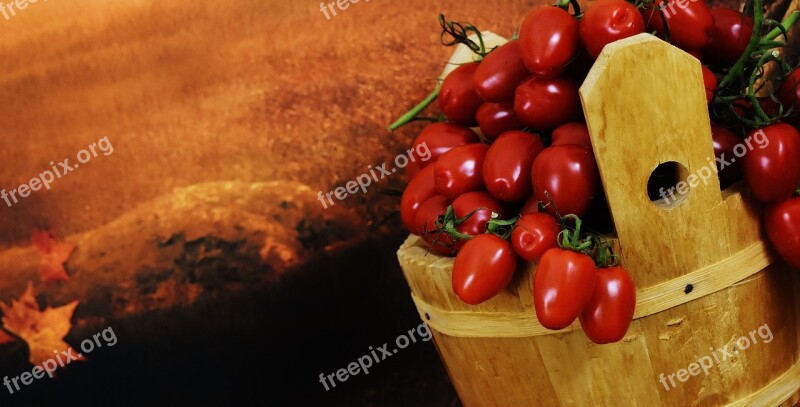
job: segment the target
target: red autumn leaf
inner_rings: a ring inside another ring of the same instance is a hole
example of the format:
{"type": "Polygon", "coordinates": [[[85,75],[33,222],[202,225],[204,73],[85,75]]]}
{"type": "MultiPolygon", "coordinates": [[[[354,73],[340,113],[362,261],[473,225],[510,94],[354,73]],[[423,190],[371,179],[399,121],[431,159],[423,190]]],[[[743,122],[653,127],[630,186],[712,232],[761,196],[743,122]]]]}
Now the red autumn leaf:
{"type": "MultiPolygon", "coordinates": [[[[26,341],[30,350],[30,364],[39,365],[45,361],[53,358],[54,352],[59,353],[72,347],[62,340],[69,332],[72,326],[70,321],[79,301],[55,308],[49,307],[42,311],[35,298],[32,284],[29,283],[26,290],[19,300],[12,300],[11,307],[0,301],[0,309],[3,313],[2,323],[5,329],[26,341]]],[[[77,360],[85,360],[80,355],[77,360]]]]}
{"type": "Polygon", "coordinates": [[[41,255],[40,274],[43,282],[68,281],[69,277],[64,267],[64,263],[68,260],[75,248],[74,244],[59,242],[55,237],[51,231],[34,230],[33,243],[41,255]]]}

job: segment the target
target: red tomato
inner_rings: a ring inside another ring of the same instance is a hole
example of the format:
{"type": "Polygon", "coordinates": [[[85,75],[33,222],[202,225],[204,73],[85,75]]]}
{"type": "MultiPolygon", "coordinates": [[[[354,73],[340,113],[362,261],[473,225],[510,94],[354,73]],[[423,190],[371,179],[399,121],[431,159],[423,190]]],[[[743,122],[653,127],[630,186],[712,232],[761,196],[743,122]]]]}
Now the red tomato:
{"type": "Polygon", "coordinates": [[[764,218],[765,229],[770,240],[775,248],[784,260],[794,268],[800,268],[800,197],[796,197],[789,200],[767,207],[765,211],[764,218]]]}
{"type": "MultiPolygon", "coordinates": [[[[486,233],[486,229],[487,223],[491,220],[493,211],[503,218],[508,217],[508,211],[506,207],[487,193],[483,191],[465,193],[455,199],[452,204],[456,218],[462,218],[473,213],[466,221],[455,228],[458,232],[474,236],[486,233]]],[[[457,247],[462,246],[464,242],[459,240],[457,247]]]]}
{"type": "Polygon", "coordinates": [[[476,114],[476,117],[482,132],[488,140],[493,141],[502,134],[508,131],[515,130],[521,130],[524,126],[517,117],[514,108],[513,102],[491,103],[488,102],[481,105],[476,114]]]}
{"type": "Polygon", "coordinates": [[[751,17],[744,15],[737,10],[726,8],[712,8],[711,13],[713,17],[714,24],[711,33],[709,42],[703,50],[704,61],[716,66],[725,66],[730,67],[741,57],[747,46],[753,31],[753,21],[751,17]]]}
{"type": "Polygon", "coordinates": [[[455,123],[467,126],[473,126],[477,124],[475,117],[475,113],[483,101],[473,87],[473,79],[479,65],[478,63],[469,63],[458,67],[446,77],[442,83],[438,98],[438,103],[441,110],[448,119],[455,123]]]}
{"type": "Polygon", "coordinates": [[[716,77],[712,71],[705,65],[702,65],[702,72],[703,78],[706,94],[706,98],[708,103],[712,102],[716,93],[717,89],[718,82],[716,77]]]}
{"type": "Polygon", "coordinates": [[[743,172],[748,185],[754,197],[765,203],[775,203],[789,199],[800,184],[800,133],[790,125],[785,123],[777,123],[748,133],[748,138],[758,141],[756,132],[763,131],[764,137],[769,141],[761,146],[754,142],[750,142],[755,147],[744,156],[743,172]]]}
{"type": "Polygon", "coordinates": [[[612,42],[645,32],[645,25],[642,16],[635,6],[622,0],[602,0],[591,4],[585,12],[580,24],[580,36],[586,49],[593,58],[597,58],[604,46],[612,42]]]}
{"type": "Polygon", "coordinates": [[[591,150],[592,147],[590,135],[586,124],[581,122],[571,122],[558,127],[553,132],[551,136],[552,141],[550,145],[568,145],[570,144],[581,145],[591,150]]]}
{"type": "MultiPolygon", "coordinates": [[[[574,214],[580,217],[584,215],[599,187],[599,174],[596,162],[592,152],[584,147],[577,145],[560,145],[549,147],[542,151],[534,162],[532,169],[532,182],[534,198],[538,201],[548,204],[549,202],[545,194],[548,191],[556,207],[561,215],[574,214]]],[[[555,214],[554,209],[551,205],[546,205],[546,211],[555,214]]]]}
{"type": "Polygon", "coordinates": [[[523,59],[529,71],[540,78],[552,78],[560,74],[573,58],[579,49],[580,39],[580,25],[577,19],[561,8],[550,6],[542,6],[531,11],[525,18],[519,31],[519,40],[523,59]]]}
{"type": "Polygon", "coordinates": [[[779,93],[781,103],[786,111],[792,110],[793,114],[788,117],[787,120],[797,127],[800,127],[800,114],[797,113],[800,109],[800,104],[796,103],[800,97],[800,68],[795,68],[785,80],[780,88],[779,93]]]}
{"type": "Polygon", "coordinates": [[[532,194],[530,168],[538,154],[545,148],[541,140],[537,135],[519,131],[511,131],[503,134],[491,145],[484,161],[483,174],[483,182],[491,195],[504,202],[514,202],[524,200],[532,194]]]}
{"type": "Polygon", "coordinates": [[[407,177],[409,183],[413,178],[417,176],[421,170],[421,166],[419,161],[415,161],[413,162],[409,162],[407,166],[406,165],[405,170],[407,177]]]}
{"type": "Polygon", "coordinates": [[[543,213],[530,213],[522,216],[516,224],[512,232],[511,239],[512,246],[517,255],[526,260],[532,262],[539,261],[544,253],[551,248],[558,247],[557,237],[561,230],[553,216],[543,213]]]}
{"type": "Polygon", "coordinates": [[[453,265],[452,280],[453,290],[460,299],[468,304],[475,305],[485,302],[500,293],[512,280],[517,264],[517,258],[508,242],[493,234],[482,234],[467,241],[457,254],[453,265]]]}
{"type": "Polygon", "coordinates": [[[489,53],[482,61],[476,71],[473,80],[473,86],[478,95],[486,102],[509,102],[513,101],[515,88],[530,75],[523,61],[518,41],[510,41],[489,53]]]}
{"type": "Polygon", "coordinates": [[[480,139],[476,133],[469,128],[450,123],[439,122],[427,125],[413,143],[411,155],[414,159],[421,169],[437,161],[440,156],[455,147],[468,144],[480,142],[480,139]],[[425,145],[430,153],[430,157],[426,160],[417,153],[426,151],[424,147],[425,145]]]}
{"type": "Polygon", "coordinates": [[[465,193],[484,189],[482,174],[484,159],[489,148],[487,144],[475,143],[454,148],[440,157],[435,164],[434,176],[436,188],[441,194],[450,199],[454,199],[465,193]]]}
{"type": "Polygon", "coordinates": [[[435,186],[434,177],[434,166],[428,166],[409,182],[401,198],[401,220],[410,233],[420,235],[416,227],[416,216],[419,209],[422,204],[429,199],[438,194],[435,186]]]}
{"type": "Polygon", "coordinates": [[[662,18],[655,6],[657,4],[663,13],[669,28],[670,42],[677,47],[687,51],[698,51],[703,49],[709,42],[714,26],[714,18],[709,7],[704,1],[698,0],[662,0],[657,0],[657,3],[651,3],[650,7],[643,11],[646,22],[650,28],[655,30],[662,39],[665,32],[662,18]]]}
{"type": "Polygon", "coordinates": [[[632,321],[636,304],[636,292],[634,284],[628,273],[620,267],[599,268],[595,273],[596,279],[594,286],[594,292],[588,304],[580,316],[580,323],[587,337],[595,343],[602,344],[617,342],[625,336],[632,321]]]}
{"type": "Polygon", "coordinates": [[[543,79],[532,77],[521,84],[516,90],[516,96],[514,102],[515,110],[522,123],[538,131],[551,130],[565,123],[579,119],[582,113],[580,100],[578,92],[579,84],[566,76],[552,79],[543,79]]]}
{"type": "Polygon", "coordinates": [[[734,147],[743,141],[729,130],[715,124],[711,124],[714,153],[716,158],[718,158],[716,164],[722,190],[725,189],[742,179],[742,160],[730,161],[735,158],[734,152],[734,147]]]}
{"type": "Polygon", "coordinates": [[[574,322],[589,302],[593,294],[595,282],[595,264],[591,257],[585,254],[553,247],[544,253],[534,274],[533,289],[533,296],[535,309],[538,320],[544,327],[553,330],[564,329],[574,322]]]}
{"type": "Polygon", "coordinates": [[[437,229],[442,226],[439,220],[440,216],[444,216],[451,201],[442,195],[436,195],[426,201],[420,206],[415,218],[415,226],[420,235],[427,244],[428,248],[433,252],[448,256],[454,255],[454,243],[451,237],[446,233],[437,229]]]}
{"type": "Polygon", "coordinates": [[[520,211],[520,215],[532,214],[533,213],[538,213],[539,211],[538,204],[540,203],[534,197],[530,197],[524,204],[520,211]]]}

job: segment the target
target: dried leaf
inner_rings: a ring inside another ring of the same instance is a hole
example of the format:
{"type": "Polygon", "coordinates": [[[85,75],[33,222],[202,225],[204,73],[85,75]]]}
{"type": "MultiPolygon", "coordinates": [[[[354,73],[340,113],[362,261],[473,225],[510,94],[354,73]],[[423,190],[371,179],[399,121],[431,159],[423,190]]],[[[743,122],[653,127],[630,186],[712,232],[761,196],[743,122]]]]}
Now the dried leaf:
{"type": "MultiPolygon", "coordinates": [[[[54,357],[59,352],[68,350],[71,346],[62,340],[69,332],[72,326],[70,321],[75,309],[78,305],[78,301],[56,308],[49,307],[41,311],[35,298],[32,284],[29,283],[26,290],[19,300],[12,300],[11,307],[0,301],[0,309],[3,313],[2,323],[7,330],[26,341],[30,350],[30,362],[34,365],[39,365],[45,361],[54,357]]],[[[82,356],[77,360],[84,360],[82,356]]]]}
{"type": "Polygon", "coordinates": [[[34,230],[33,243],[41,255],[40,274],[43,282],[68,281],[69,277],[64,267],[64,263],[68,260],[75,248],[74,244],[59,242],[55,237],[51,231],[34,230]]]}

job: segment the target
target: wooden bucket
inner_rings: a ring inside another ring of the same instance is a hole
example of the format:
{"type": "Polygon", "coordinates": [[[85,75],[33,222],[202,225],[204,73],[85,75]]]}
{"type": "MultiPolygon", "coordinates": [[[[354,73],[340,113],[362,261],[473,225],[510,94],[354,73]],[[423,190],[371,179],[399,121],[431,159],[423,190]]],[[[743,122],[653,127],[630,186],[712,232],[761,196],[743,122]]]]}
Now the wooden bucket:
{"type": "Polygon", "coordinates": [[[475,307],[461,302],[451,290],[452,259],[428,254],[419,238],[411,236],[397,253],[420,315],[433,331],[435,343],[464,406],[764,406],[791,405],[800,399],[800,286],[796,272],[775,258],[761,234],[760,210],[740,184],[721,192],[717,174],[688,191],[677,203],[651,202],[646,191],[649,178],[658,165],[674,161],[684,181],[705,166],[714,166],[710,127],[699,60],[652,36],[643,34],[606,46],[581,88],[582,103],[616,230],[615,245],[623,266],[633,277],[638,289],[635,318],[625,338],[617,344],[595,345],[585,337],[578,322],[560,332],[544,330],[535,317],[531,288],[535,266],[526,264],[509,287],[496,298],[475,307]]]}

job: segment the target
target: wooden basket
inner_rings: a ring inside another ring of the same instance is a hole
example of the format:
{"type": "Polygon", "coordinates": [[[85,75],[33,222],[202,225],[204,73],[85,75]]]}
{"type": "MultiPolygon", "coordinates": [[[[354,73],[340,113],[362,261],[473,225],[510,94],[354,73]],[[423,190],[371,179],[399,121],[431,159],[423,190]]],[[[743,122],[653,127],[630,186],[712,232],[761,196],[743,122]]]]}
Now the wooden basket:
{"type": "Polygon", "coordinates": [[[699,60],[652,36],[644,34],[607,45],[579,91],[617,234],[614,242],[623,265],[632,275],[638,287],[636,316],[625,338],[617,344],[595,345],[585,337],[578,322],[560,332],[544,330],[535,317],[531,289],[535,266],[526,264],[509,287],[497,297],[479,306],[466,305],[455,296],[451,287],[452,260],[427,253],[419,238],[411,236],[397,253],[420,315],[434,333],[435,343],[464,406],[758,406],[791,405],[800,399],[800,285],[796,271],[777,261],[761,235],[760,210],[740,184],[721,192],[716,174],[671,205],[650,201],[646,189],[649,177],[660,163],[677,162],[683,180],[715,162],[699,60]],[[706,356],[717,359],[711,367],[697,373],[692,363],[707,364],[706,356]]]}

